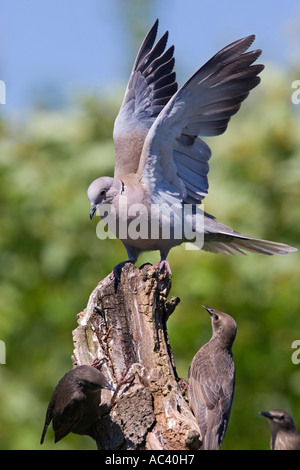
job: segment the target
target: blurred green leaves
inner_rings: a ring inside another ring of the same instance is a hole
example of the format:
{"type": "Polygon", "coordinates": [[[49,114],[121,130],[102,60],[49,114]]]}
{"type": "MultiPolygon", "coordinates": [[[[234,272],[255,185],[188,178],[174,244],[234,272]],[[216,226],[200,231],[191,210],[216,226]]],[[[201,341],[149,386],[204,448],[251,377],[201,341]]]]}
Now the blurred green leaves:
{"type": "MultiPolygon", "coordinates": [[[[7,120],[0,123],[0,209],[1,219],[0,242],[0,339],[5,341],[7,350],[6,365],[0,365],[0,449],[38,449],[47,403],[57,382],[72,365],[72,330],[77,327],[76,316],[86,306],[90,293],[99,281],[109,273],[116,264],[126,258],[126,251],[118,240],[98,240],[96,236],[96,222],[89,219],[89,204],[86,194],[87,187],[95,177],[113,174],[114,154],[112,135],[113,122],[123,96],[112,100],[91,96],[75,101],[70,109],[55,111],[38,110],[31,113],[22,124],[7,120]]],[[[268,449],[269,429],[258,413],[261,409],[280,407],[291,411],[300,429],[300,411],[297,406],[300,393],[300,368],[291,361],[291,343],[300,336],[299,295],[300,265],[298,252],[286,257],[266,257],[255,255],[231,257],[187,250],[182,246],[172,250],[169,256],[173,274],[172,294],[181,297],[181,302],[167,323],[179,375],[186,378],[189,364],[196,352],[211,336],[210,319],[201,305],[206,304],[231,314],[237,320],[238,330],[234,351],[237,373],[236,390],[231,417],[223,449],[268,449]]],[[[300,234],[300,171],[299,116],[291,103],[289,78],[272,69],[262,74],[262,83],[245,102],[237,115],[233,117],[225,134],[208,140],[213,152],[210,167],[210,192],[205,201],[205,210],[239,231],[251,235],[299,246],[300,234]]],[[[55,445],[50,427],[43,447],[57,449],[96,448],[90,439],[72,435],[55,445]]],[[[138,264],[158,261],[157,253],[143,254],[138,264]]]]}

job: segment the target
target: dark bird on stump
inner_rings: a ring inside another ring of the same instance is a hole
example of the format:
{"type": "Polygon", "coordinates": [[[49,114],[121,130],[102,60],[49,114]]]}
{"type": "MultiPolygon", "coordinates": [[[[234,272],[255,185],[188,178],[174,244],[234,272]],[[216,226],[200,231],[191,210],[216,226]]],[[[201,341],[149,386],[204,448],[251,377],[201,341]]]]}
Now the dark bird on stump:
{"type": "MultiPolygon", "coordinates": [[[[211,149],[199,136],[217,136],[224,133],[232,116],[237,113],[243,102],[260,81],[259,75],[265,66],[254,63],[262,53],[259,49],[248,51],[255,38],[254,34],[238,40],[223,48],[207,62],[179,89],[174,72],[174,45],[166,49],[168,31],[155,43],[158,26],[158,19],[145,38],[137,55],[120,110],[114,124],[115,164],[114,178],[100,177],[93,181],[87,190],[91,205],[90,214],[91,219],[97,209],[108,229],[122,241],[127,251],[128,261],[134,263],[143,251],[160,250],[160,264],[170,267],[166,259],[171,248],[187,241],[195,243],[198,247],[215,253],[244,254],[244,250],[268,255],[289,253],[296,249],[284,244],[246,236],[219,222],[212,216],[197,208],[208,193],[208,177],[211,149]]],[[[116,276],[125,262],[113,269],[116,276]]]]}
{"type": "Polygon", "coordinates": [[[213,333],[212,338],[195,355],[189,368],[188,374],[189,380],[189,396],[190,406],[198,422],[202,443],[201,450],[217,450],[222,443],[226,432],[230,415],[232,405],[235,382],[235,368],[232,353],[232,347],[236,334],[236,322],[232,317],[227,314],[205,306],[204,307],[211,316],[212,329],[213,333]]]}
{"type": "Polygon", "coordinates": [[[270,448],[272,450],[300,450],[300,434],[297,430],[295,426],[294,422],[290,414],[283,410],[279,409],[275,409],[270,411],[261,411],[260,414],[265,417],[266,417],[271,429],[270,448]]]}
{"type": "Polygon", "coordinates": [[[89,434],[89,430],[98,417],[99,407],[101,400],[101,391],[103,388],[115,391],[115,388],[108,383],[105,377],[99,370],[92,366],[87,365],[83,365],[74,368],[66,373],[59,382],[56,387],[51,398],[47,409],[44,427],[41,439],[42,444],[49,425],[52,421],[53,428],[55,435],[55,442],[57,442],[71,432],[77,434],[89,434]]]}

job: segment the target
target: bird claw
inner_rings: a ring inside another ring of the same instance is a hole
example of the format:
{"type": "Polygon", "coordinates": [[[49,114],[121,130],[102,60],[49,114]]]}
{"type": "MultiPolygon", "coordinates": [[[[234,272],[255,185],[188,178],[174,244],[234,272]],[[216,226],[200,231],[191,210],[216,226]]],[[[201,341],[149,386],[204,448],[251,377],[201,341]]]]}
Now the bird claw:
{"type": "Polygon", "coordinates": [[[170,277],[172,277],[172,273],[171,269],[170,264],[166,259],[163,259],[158,263],[153,266],[159,266],[160,270],[160,273],[163,273],[165,267],[170,277]]]}
{"type": "Polygon", "coordinates": [[[128,263],[135,263],[131,260],[127,260],[118,264],[114,267],[112,272],[111,273],[112,276],[114,277],[117,284],[120,282],[121,275],[123,267],[128,263]]]}
{"type": "Polygon", "coordinates": [[[190,391],[190,386],[188,382],[185,379],[181,378],[180,378],[178,382],[179,387],[183,396],[187,393],[188,395],[190,391]]]}
{"type": "Polygon", "coordinates": [[[95,358],[93,361],[90,365],[95,368],[99,370],[101,369],[99,368],[101,368],[103,364],[106,359],[105,357],[101,358],[102,359],[95,358]]]}
{"type": "MultiPolygon", "coordinates": [[[[121,377],[116,386],[116,389],[111,399],[111,403],[109,404],[112,406],[114,404],[118,394],[122,386],[123,385],[132,383],[134,379],[134,374],[131,374],[128,378],[126,377],[128,372],[130,368],[130,366],[126,368],[126,370],[122,373],[121,377]]],[[[121,392],[124,393],[124,392],[125,391],[121,392]]]]}

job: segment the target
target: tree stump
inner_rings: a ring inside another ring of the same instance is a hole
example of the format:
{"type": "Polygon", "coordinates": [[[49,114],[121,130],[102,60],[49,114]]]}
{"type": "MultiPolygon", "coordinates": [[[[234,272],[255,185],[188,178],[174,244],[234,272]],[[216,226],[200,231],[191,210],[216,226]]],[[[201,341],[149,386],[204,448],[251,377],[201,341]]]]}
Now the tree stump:
{"type": "Polygon", "coordinates": [[[122,388],[113,407],[109,409],[112,391],[103,390],[99,418],[89,434],[96,440],[98,449],[107,450],[198,450],[201,444],[198,425],[180,386],[166,328],[167,320],[179,302],[179,298],[173,297],[167,300],[171,287],[171,281],[166,269],[162,273],[157,266],[145,265],[139,269],[129,263],[124,266],[121,275],[120,282],[116,285],[114,276],[110,275],[100,282],[91,294],[86,309],[78,315],[78,327],[73,331],[74,353],[72,358],[74,366],[92,363],[95,358],[104,359],[101,370],[109,381],[116,385],[127,370],[127,376],[133,376],[133,381],[122,388]]]}

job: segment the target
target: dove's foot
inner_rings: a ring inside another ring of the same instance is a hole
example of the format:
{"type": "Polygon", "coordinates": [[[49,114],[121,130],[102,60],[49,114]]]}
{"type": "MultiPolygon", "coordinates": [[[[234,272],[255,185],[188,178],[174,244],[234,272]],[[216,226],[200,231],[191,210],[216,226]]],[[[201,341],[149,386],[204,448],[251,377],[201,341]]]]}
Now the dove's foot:
{"type": "Polygon", "coordinates": [[[124,266],[128,263],[132,263],[133,265],[134,261],[132,260],[127,260],[125,261],[120,263],[116,265],[113,269],[112,273],[111,273],[114,277],[117,283],[119,283],[121,275],[122,270],[124,266]]]}
{"type": "Polygon", "coordinates": [[[128,263],[130,263],[134,264],[134,261],[132,260],[127,260],[123,262],[122,262],[115,266],[111,274],[114,276],[115,282],[114,281],[115,287],[115,292],[117,292],[118,286],[120,282],[122,270],[124,266],[128,263]]]}
{"type": "Polygon", "coordinates": [[[160,269],[161,274],[166,266],[167,271],[172,278],[172,273],[171,269],[170,264],[166,259],[163,259],[158,263],[153,266],[159,266],[160,268],[160,269]]]}

